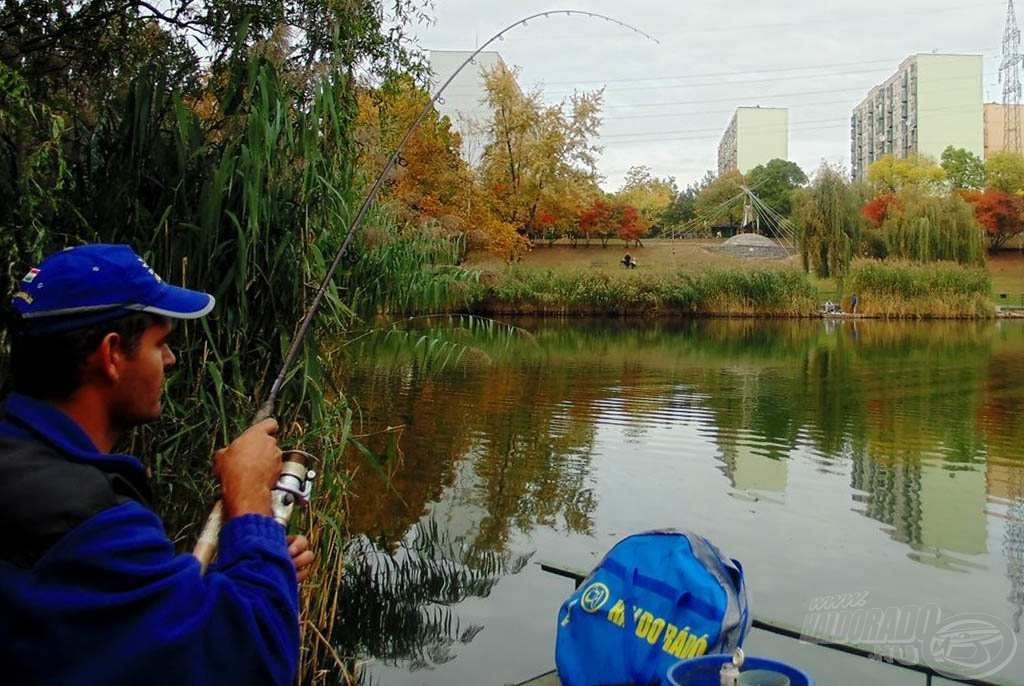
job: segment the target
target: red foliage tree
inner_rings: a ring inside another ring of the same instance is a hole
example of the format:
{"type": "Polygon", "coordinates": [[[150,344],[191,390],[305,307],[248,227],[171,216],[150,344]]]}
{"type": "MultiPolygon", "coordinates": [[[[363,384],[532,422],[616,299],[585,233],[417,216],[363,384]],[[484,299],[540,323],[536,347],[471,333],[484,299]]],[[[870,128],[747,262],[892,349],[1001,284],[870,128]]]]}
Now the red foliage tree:
{"type": "Polygon", "coordinates": [[[646,231],[642,225],[642,221],[640,214],[636,208],[630,205],[623,205],[618,213],[618,234],[621,239],[627,243],[634,242],[639,246],[640,240],[646,231]]]}
{"type": "Polygon", "coordinates": [[[610,235],[614,219],[614,207],[604,200],[599,198],[594,201],[579,214],[579,226],[581,235],[588,239],[595,234],[601,236],[606,243],[605,234],[610,235]]]}
{"type": "Polygon", "coordinates": [[[1024,201],[1021,197],[995,188],[990,187],[980,191],[965,191],[961,194],[973,207],[975,216],[988,235],[990,249],[995,250],[999,249],[1010,239],[1024,231],[1024,201]]]}
{"type": "Polygon", "coordinates": [[[537,227],[542,230],[549,229],[555,225],[556,219],[555,215],[549,212],[543,211],[539,211],[535,221],[537,227]]]}
{"type": "Polygon", "coordinates": [[[895,194],[891,193],[884,193],[877,196],[865,204],[861,209],[862,216],[869,221],[874,228],[879,228],[884,221],[888,214],[892,205],[896,200],[895,194]]]}

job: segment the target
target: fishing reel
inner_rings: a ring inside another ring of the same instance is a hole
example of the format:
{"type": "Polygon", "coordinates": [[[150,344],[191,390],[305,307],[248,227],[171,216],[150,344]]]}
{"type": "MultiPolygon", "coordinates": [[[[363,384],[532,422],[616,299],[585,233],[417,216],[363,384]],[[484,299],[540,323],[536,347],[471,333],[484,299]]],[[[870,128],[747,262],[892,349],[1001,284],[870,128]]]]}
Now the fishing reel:
{"type": "Polygon", "coordinates": [[[282,469],[277,482],[271,493],[271,508],[274,519],[284,526],[287,527],[295,506],[299,504],[304,506],[308,505],[312,491],[312,484],[318,472],[309,467],[319,461],[316,457],[304,450],[292,449],[282,452],[282,469]]]}

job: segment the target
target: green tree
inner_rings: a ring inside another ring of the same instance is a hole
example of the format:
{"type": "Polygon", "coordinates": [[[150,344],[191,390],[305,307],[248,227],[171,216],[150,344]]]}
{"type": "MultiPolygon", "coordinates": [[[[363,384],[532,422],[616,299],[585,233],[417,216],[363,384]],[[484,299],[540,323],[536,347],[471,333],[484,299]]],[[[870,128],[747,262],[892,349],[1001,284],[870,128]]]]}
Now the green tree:
{"type": "Polygon", "coordinates": [[[739,224],[743,220],[744,194],[743,187],[746,183],[744,176],[738,171],[733,170],[716,178],[698,193],[694,205],[697,218],[706,228],[718,223],[739,224]]]}
{"type": "Polygon", "coordinates": [[[677,195],[663,214],[664,233],[671,232],[673,235],[681,229],[685,229],[687,224],[693,221],[696,216],[696,198],[702,190],[712,183],[715,177],[709,169],[703,178],[690,184],[677,195]]]}
{"type": "Polygon", "coordinates": [[[844,274],[859,243],[862,222],[859,199],[842,173],[825,163],[816,173],[810,186],[796,191],[793,200],[795,222],[799,230],[799,241],[804,270],[809,271],[813,268],[817,275],[824,278],[844,274]]]}
{"type": "Polygon", "coordinates": [[[986,173],[984,161],[969,150],[948,146],[941,155],[941,166],[945,171],[951,187],[955,189],[975,189],[982,188],[985,184],[986,173]]]}
{"type": "Polygon", "coordinates": [[[1024,189],[1024,155],[1012,152],[999,152],[990,156],[985,163],[987,180],[988,185],[1008,193],[1021,193],[1024,189]]]}
{"type": "Polygon", "coordinates": [[[792,211],[791,199],[794,190],[808,182],[806,175],[796,163],[780,159],[773,159],[766,164],[755,167],[747,175],[747,181],[754,194],[767,205],[784,217],[788,217],[792,211]]]}

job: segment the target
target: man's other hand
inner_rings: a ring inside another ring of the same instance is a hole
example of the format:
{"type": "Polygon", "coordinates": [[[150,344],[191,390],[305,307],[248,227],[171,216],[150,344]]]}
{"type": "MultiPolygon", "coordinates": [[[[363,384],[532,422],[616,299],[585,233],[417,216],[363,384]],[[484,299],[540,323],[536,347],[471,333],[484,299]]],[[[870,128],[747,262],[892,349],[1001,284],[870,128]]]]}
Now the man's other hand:
{"type": "Polygon", "coordinates": [[[265,515],[271,515],[271,490],[278,480],[282,466],[281,453],[274,435],[279,428],[275,419],[267,419],[246,430],[227,447],[216,452],[214,470],[221,484],[221,491],[226,517],[231,518],[250,513],[265,515]]]}
{"type": "Polygon", "coordinates": [[[299,535],[293,535],[288,537],[288,551],[296,570],[297,579],[300,584],[310,575],[315,557],[313,552],[309,548],[309,541],[305,536],[299,535]]]}

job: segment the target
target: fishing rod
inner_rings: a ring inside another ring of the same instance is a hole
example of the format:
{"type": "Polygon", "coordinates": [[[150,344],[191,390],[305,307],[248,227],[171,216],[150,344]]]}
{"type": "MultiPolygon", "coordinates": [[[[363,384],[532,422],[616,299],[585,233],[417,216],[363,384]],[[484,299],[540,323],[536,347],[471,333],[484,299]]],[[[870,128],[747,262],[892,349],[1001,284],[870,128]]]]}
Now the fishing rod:
{"type": "MultiPolygon", "coordinates": [[[[299,353],[303,341],[339,266],[347,252],[356,233],[365,221],[369,209],[390,173],[401,158],[401,153],[421,124],[441,99],[443,93],[459,74],[482,52],[494,42],[503,40],[505,34],[533,20],[550,18],[561,15],[586,17],[605,21],[626,29],[660,45],[656,38],[636,27],[607,15],[583,10],[548,10],[533,14],[514,22],[492,36],[467,57],[437,90],[410,126],[364,197],[342,243],[320,283],[314,297],[301,320],[277,375],[272,384],[266,398],[255,415],[252,424],[273,416],[277,398],[299,353]]],[[[282,475],[272,494],[272,507],[275,519],[286,527],[296,503],[308,503],[311,482],[316,473],[307,469],[306,464],[312,456],[301,451],[285,451],[282,475]]],[[[198,559],[204,572],[216,553],[220,529],[223,522],[223,503],[218,499],[207,519],[193,552],[198,559]]]]}

